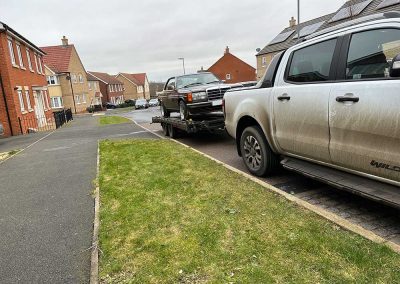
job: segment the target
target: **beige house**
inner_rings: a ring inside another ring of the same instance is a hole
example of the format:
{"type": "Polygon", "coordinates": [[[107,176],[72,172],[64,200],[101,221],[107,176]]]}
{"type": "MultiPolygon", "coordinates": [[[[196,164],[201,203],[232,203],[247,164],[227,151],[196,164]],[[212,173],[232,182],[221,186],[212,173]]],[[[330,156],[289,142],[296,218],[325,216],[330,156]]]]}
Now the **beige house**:
{"type": "Polygon", "coordinates": [[[124,94],[125,100],[134,99],[132,100],[141,99],[150,99],[150,91],[149,82],[146,73],[131,74],[125,73],[119,73],[116,77],[118,80],[124,83],[124,94]]]}
{"type": "MultiPolygon", "coordinates": [[[[43,59],[47,69],[46,71],[49,75],[48,80],[52,81],[52,76],[57,76],[57,81],[54,86],[60,85],[62,96],[61,101],[65,109],[70,109],[75,113],[79,113],[86,112],[88,107],[91,105],[92,98],[89,97],[88,82],[86,76],[86,71],[75,48],[75,46],[68,43],[68,39],[64,36],[62,39],[62,45],[56,46],[50,46],[41,48],[46,54],[43,59]]],[[[54,88],[53,97],[59,97],[58,89],[54,88]]],[[[58,99],[53,99],[53,101],[60,100],[58,99]]]]}
{"type": "Polygon", "coordinates": [[[89,92],[89,98],[92,106],[101,106],[102,104],[102,100],[103,94],[102,94],[100,89],[99,80],[93,76],[91,74],[87,73],[88,88],[89,92]]]}
{"type": "Polygon", "coordinates": [[[48,88],[48,93],[50,98],[51,108],[55,111],[61,110],[64,109],[62,90],[59,80],[59,76],[52,70],[48,67],[49,66],[44,65],[45,69],[45,75],[47,80],[48,88]]]}

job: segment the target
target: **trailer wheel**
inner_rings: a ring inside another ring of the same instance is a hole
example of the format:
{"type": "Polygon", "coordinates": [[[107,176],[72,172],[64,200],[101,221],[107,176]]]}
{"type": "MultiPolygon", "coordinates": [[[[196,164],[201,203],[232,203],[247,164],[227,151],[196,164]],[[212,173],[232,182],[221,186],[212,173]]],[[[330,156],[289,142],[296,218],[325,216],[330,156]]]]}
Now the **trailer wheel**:
{"type": "Polygon", "coordinates": [[[180,101],[179,108],[180,106],[180,116],[181,120],[187,120],[189,116],[188,114],[188,110],[186,105],[184,101],[180,101]]]}
{"type": "Polygon", "coordinates": [[[174,128],[172,124],[168,124],[168,129],[169,137],[173,139],[177,138],[177,129],[175,127],[174,128]]]}
{"type": "Polygon", "coordinates": [[[162,128],[164,136],[169,136],[169,131],[168,127],[165,123],[161,123],[162,128]]]}
{"type": "Polygon", "coordinates": [[[164,103],[161,103],[160,109],[161,111],[161,116],[164,117],[170,117],[170,113],[165,106],[164,103]]]}

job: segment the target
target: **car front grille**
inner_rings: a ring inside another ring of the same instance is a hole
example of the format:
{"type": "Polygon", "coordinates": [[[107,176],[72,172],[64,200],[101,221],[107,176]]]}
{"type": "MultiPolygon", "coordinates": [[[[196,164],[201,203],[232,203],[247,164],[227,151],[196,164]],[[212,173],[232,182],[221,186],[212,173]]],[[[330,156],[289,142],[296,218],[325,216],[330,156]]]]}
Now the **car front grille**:
{"type": "Polygon", "coordinates": [[[222,99],[224,95],[230,88],[218,88],[216,89],[208,89],[207,92],[208,98],[209,100],[213,100],[222,99]]]}

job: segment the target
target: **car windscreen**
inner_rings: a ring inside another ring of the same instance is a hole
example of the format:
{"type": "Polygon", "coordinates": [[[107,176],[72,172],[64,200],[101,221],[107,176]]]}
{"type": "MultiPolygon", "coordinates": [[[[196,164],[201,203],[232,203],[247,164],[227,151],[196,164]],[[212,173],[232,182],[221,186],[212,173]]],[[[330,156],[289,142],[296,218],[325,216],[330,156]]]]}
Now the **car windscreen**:
{"type": "Polygon", "coordinates": [[[182,76],[177,78],[177,88],[183,88],[192,86],[199,85],[207,84],[220,81],[216,76],[211,73],[201,73],[197,74],[189,75],[182,76]]]}

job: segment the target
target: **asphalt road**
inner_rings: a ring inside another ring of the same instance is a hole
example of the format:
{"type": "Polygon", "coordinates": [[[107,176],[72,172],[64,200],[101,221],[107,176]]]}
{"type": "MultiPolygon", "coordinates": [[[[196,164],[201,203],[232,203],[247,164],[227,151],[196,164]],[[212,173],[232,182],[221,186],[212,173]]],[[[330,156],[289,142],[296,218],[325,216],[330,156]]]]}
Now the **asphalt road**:
{"type": "MultiPolygon", "coordinates": [[[[348,193],[318,182],[295,173],[283,169],[274,176],[262,179],[267,182],[284,191],[292,194],[312,204],[319,206],[369,230],[386,239],[394,242],[400,245],[400,211],[373,201],[348,193]]],[[[178,138],[179,141],[232,166],[240,170],[247,172],[241,158],[237,155],[235,141],[225,133],[213,134],[205,133],[193,135],[183,135],[178,138]]],[[[139,124],[161,135],[162,133],[160,125],[155,124],[151,124],[151,117],[160,115],[159,108],[151,108],[147,110],[140,110],[121,114],[134,120],[139,124]]]]}
{"type": "MultiPolygon", "coordinates": [[[[88,283],[90,274],[90,259],[94,217],[93,182],[96,177],[97,143],[98,139],[129,138],[157,138],[133,123],[99,127],[97,118],[89,116],[79,118],[12,158],[0,164],[0,283],[88,283]]],[[[0,140],[0,152],[23,148],[46,134],[40,134],[0,140]]]]}

